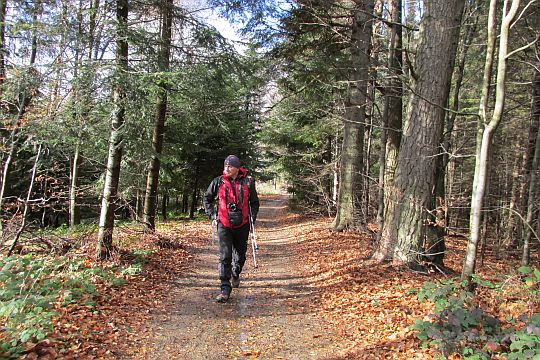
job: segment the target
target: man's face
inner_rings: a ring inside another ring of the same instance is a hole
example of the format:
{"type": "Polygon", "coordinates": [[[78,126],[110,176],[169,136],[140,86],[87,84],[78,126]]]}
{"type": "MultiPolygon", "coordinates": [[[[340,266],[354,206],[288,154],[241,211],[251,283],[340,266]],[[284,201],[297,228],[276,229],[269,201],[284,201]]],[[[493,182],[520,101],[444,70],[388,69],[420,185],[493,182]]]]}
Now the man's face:
{"type": "Polygon", "coordinates": [[[239,170],[240,169],[230,165],[225,165],[224,168],[225,174],[226,172],[227,177],[234,179],[237,177],[239,170]]]}

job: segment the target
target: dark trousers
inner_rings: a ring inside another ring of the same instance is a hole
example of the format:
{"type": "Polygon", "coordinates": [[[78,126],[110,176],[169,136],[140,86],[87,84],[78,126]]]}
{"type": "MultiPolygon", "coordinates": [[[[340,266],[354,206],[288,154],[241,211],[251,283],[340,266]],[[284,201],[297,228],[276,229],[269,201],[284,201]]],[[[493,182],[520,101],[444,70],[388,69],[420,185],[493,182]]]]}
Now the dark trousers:
{"type": "Polygon", "coordinates": [[[241,272],[246,260],[247,245],[249,233],[249,222],[237,230],[224,227],[221,223],[218,223],[219,255],[220,253],[219,274],[221,282],[221,291],[230,294],[232,288],[230,280],[231,276],[238,277],[241,272]]]}

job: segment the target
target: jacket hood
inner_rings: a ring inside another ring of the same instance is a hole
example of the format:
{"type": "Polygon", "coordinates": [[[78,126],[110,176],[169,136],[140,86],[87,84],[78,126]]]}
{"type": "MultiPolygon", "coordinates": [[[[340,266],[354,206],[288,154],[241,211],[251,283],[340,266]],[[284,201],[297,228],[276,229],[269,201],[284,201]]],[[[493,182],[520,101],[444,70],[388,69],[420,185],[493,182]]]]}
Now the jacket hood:
{"type": "MultiPolygon", "coordinates": [[[[243,178],[247,176],[247,170],[245,168],[241,167],[240,169],[239,167],[239,173],[238,171],[237,179],[239,179],[243,178]]],[[[222,174],[223,176],[227,177],[225,170],[224,170],[222,174]]]]}

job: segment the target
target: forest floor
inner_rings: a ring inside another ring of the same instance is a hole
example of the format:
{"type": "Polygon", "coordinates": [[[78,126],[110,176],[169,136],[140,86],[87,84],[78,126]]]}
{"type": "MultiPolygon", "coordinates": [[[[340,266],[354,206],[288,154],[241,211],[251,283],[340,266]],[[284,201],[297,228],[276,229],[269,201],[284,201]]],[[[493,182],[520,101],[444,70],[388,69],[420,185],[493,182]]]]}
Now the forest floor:
{"type": "MultiPolygon", "coordinates": [[[[240,288],[234,289],[227,304],[216,303],[214,299],[219,290],[217,244],[212,241],[210,222],[172,221],[161,225],[158,237],[147,243],[154,251],[143,275],[134,275],[125,286],[102,288],[97,308],[74,306],[57,319],[54,336],[38,347],[39,351],[29,352],[25,358],[102,359],[391,359],[428,359],[440,357],[434,350],[422,348],[410,327],[416,319],[424,319],[433,311],[432,306],[417,299],[410,291],[426,282],[458,275],[435,273],[429,276],[384,264],[376,264],[367,260],[374,244],[373,234],[352,232],[336,233],[329,230],[329,219],[311,219],[288,212],[286,196],[263,196],[257,224],[259,249],[257,253],[258,267],[254,267],[249,246],[248,260],[242,274],[240,288]]],[[[461,268],[465,239],[449,241],[445,265],[457,271],[461,268]]],[[[485,274],[504,274],[509,261],[486,262],[482,268],[485,274]]],[[[495,298],[484,296],[483,303],[504,313],[495,298]]]]}

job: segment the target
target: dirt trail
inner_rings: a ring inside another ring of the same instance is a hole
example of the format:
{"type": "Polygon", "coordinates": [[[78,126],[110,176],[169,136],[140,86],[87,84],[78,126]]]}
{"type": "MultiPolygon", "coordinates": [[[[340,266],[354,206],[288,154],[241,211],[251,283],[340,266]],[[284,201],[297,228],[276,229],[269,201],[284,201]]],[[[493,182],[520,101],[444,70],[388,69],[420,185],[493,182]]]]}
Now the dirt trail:
{"type": "Polygon", "coordinates": [[[260,249],[257,254],[258,268],[254,268],[251,255],[251,245],[248,249],[248,258],[242,274],[240,288],[234,289],[228,303],[220,304],[213,301],[219,290],[217,245],[209,240],[204,243],[196,244],[189,250],[195,255],[190,270],[176,280],[171,293],[173,301],[164,312],[156,314],[153,321],[147,324],[154,336],[136,358],[144,359],[340,359],[332,327],[314,315],[318,309],[309,303],[314,292],[312,281],[298,270],[298,248],[283,221],[286,211],[286,197],[262,200],[257,223],[257,232],[260,249]]]}

